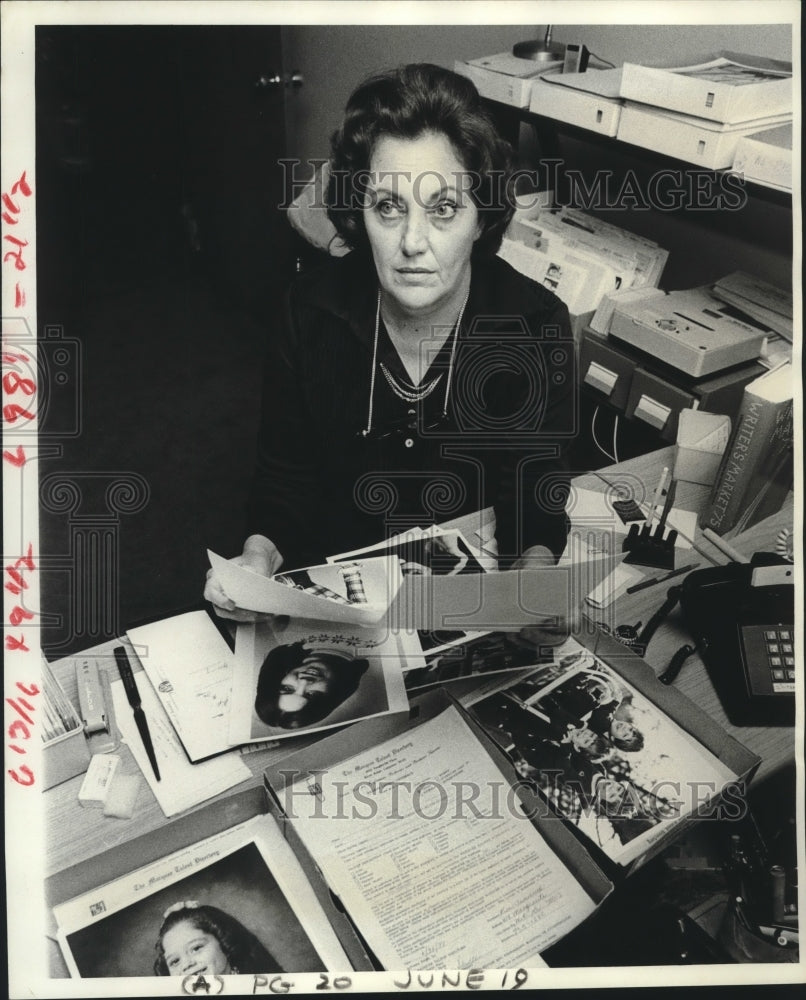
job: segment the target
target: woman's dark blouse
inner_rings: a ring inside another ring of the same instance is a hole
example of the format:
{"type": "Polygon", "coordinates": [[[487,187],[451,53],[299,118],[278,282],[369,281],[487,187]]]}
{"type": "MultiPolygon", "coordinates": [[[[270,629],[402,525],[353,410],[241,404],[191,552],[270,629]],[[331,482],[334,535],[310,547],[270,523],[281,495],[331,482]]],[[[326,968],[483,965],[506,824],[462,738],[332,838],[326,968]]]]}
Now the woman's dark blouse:
{"type": "Polygon", "coordinates": [[[381,362],[406,386],[410,380],[381,322],[371,425],[367,435],[378,281],[371,259],[355,251],[299,278],[292,287],[268,344],[256,470],[249,506],[247,530],[271,538],[284,558],[284,567],[317,564],[329,555],[378,542],[406,528],[442,522],[493,505],[502,567],[532,545],[543,544],[559,556],[566,542],[567,520],[564,510],[569,484],[562,453],[575,434],[577,418],[573,347],[566,308],[552,292],[519,274],[499,258],[475,263],[451,376],[446,420],[442,416],[453,338],[439,348],[421,384],[442,375],[435,389],[422,403],[408,403],[394,394],[380,368],[381,362]]]}

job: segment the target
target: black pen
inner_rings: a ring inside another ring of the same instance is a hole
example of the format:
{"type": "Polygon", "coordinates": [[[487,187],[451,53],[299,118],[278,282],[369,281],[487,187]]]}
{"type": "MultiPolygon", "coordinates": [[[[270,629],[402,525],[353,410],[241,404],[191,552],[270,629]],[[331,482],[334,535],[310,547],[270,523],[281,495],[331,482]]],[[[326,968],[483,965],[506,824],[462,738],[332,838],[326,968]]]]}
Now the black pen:
{"type": "Polygon", "coordinates": [[[655,577],[644,580],[628,588],[624,593],[631,594],[687,572],[696,568],[697,564],[693,564],[689,564],[673,571],[661,577],[655,577]]]}
{"type": "Polygon", "coordinates": [[[158,765],[145,714],[141,706],[141,700],[132,669],[124,646],[114,648],[114,654],[129,703],[133,710],[134,717],[145,749],[157,780],[161,780],[158,765]]]}

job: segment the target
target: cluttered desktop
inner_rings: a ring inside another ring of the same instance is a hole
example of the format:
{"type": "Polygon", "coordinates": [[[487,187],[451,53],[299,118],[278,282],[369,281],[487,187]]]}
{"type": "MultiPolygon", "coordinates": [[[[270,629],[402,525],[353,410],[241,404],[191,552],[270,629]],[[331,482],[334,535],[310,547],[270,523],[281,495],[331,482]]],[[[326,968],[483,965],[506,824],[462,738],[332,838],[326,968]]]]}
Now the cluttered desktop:
{"type": "MultiPolygon", "coordinates": [[[[530,127],[542,158],[496,232],[435,189],[421,216],[413,188],[377,189],[379,207],[357,243],[355,219],[325,211],[322,199],[349,161],[349,123],[377,108],[358,87],[331,150],[286,207],[298,272],[265,380],[248,535],[242,554],[204,543],[198,602],[125,617],[82,649],[41,646],[41,684],[7,700],[25,726],[41,720],[47,954],[51,978],[98,979],[175,975],[194,991],[230,975],[257,992],[290,986],[282,977],[360,989],[378,972],[407,989],[417,970],[440,970],[444,986],[477,988],[487,970],[511,970],[517,988],[535,971],[587,967],[799,964],[796,737],[803,683],[795,510],[797,314],[774,265],[753,273],[739,253],[710,281],[696,281],[686,238],[577,203],[588,180],[557,152],[568,137],[607,157],[637,158],[633,194],[664,175],[674,188],[653,188],[655,200],[680,198],[681,185],[725,204],[748,182],[754,202],[791,214],[792,63],[728,51],[672,68],[609,63],[579,36],[559,42],[551,25],[545,34],[491,55],[455,59],[450,69],[415,63],[387,73],[382,86],[425,95],[445,89],[470,101],[484,128],[519,144],[530,127]],[[462,453],[463,348],[474,335],[492,347],[504,380],[475,387],[469,397],[528,408],[509,372],[512,345],[539,360],[541,413],[556,435],[522,460],[501,459],[494,413],[472,410],[476,437],[517,514],[496,500],[449,509],[445,497],[468,486],[446,463],[462,453]],[[404,490],[355,478],[366,518],[341,547],[314,548],[350,523],[336,499],[313,530],[299,524],[325,500],[305,460],[307,412],[321,418],[321,461],[334,497],[355,466],[394,454],[408,490],[443,434],[444,481],[420,523],[390,516],[404,490]],[[437,275],[454,283],[437,303],[442,334],[427,361],[405,347],[437,275]],[[330,345],[357,320],[351,368],[330,345]],[[494,245],[487,284],[478,280],[475,240],[494,245]],[[378,280],[366,294],[361,248],[371,247],[378,280]],[[461,263],[439,272],[434,245],[461,263]],[[387,529],[370,538],[365,525],[388,514],[387,529]]],[[[439,131],[377,140],[372,162],[463,166],[439,131]]],[[[90,551],[97,524],[71,522],[71,555],[90,551]]],[[[64,511],[45,489],[50,517],[64,511]]]]}

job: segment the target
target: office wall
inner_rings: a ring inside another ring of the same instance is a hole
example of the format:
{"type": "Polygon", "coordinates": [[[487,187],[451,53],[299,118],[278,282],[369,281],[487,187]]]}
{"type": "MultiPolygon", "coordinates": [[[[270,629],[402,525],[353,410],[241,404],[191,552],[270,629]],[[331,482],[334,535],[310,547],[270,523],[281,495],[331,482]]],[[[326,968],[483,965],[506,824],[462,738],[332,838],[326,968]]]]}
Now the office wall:
{"type": "MultiPolygon", "coordinates": [[[[298,91],[288,93],[286,104],[288,155],[303,160],[297,178],[311,176],[306,160],[327,157],[330,135],[340,120],[346,100],[355,84],[372,72],[409,61],[430,61],[451,68],[456,60],[510,50],[516,41],[542,36],[545,27],[532,26],[292,26],[282,29],[284,71],[299,70],[306,80],[298,91]]],[[[751,195],[740,213],[696,212],[680,217],[654,211],[604,213],[614,223],[657,240],[671,252],[663,281],[664,288],[679,288],[709,282],[734,269],[745,269],[786,288],[792,281],[791,209],[781,202],[751,195]]],[[[792,26],[784,24],[760,25],[555,25],[552,40],[559,42],[582,41],[594,55],[619,65],[627,61],[673,65],[695,61],[722,49],[792,60],[792,26]]],[[[629,148],[608,151],[565,136],[560,151],[569,166],[590,168],[592,154],[598,158],[595,166],[614,171],[618,177],[635,164],[629,148]]],[[[531,128],[521,126],[520,160],[531,167],[541,155],[531,128]]]]}
{"type": "MultiPolygon", "coordinates": [[[[342,26],[287,26],[282,30],[284,71],[300,71],[306,82],[298,91],[289,92],[287,104],[288,155],[305,160],[327,156],[330,134],[337,125],[350,92],[362,78],[381,69],[411,61],[428,61],[452,68],[456,59],[474,58],[511,49],[513,43],[540,35],[545,28],[532,25],[417,25],[402,26],[372,25],[342,26]]],[[[556,25],[552,35],[556,42],[581,41],[599,57],[619,65],[626,60],[644,62],[663,61],[682,62],[722,49],[792,59],[792,31],[790,25],[687,25],[665,26],[643,25],[556,25]]]]}

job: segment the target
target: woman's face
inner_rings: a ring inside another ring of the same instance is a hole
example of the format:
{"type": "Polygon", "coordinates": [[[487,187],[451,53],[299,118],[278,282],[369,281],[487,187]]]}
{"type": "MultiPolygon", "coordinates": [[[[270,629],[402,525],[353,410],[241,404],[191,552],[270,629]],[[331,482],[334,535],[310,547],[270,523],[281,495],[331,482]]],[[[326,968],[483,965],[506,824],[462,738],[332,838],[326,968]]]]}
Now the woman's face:
{"type": "Polygon", "coordinates": [[[383,136],[376,142],[371,159],[367,203],[364,209],[364,220],[381,288],[399,309],[413,316],[427,314],[450,300],[469,278],[471,251],[480,231],[477,209],[469,194],[470,177],[444,134],[426,133],[413,140],[383,136]]]}
{"type": "Polygon", "coordinates": [[[163,947],[168,973],[172,975],[206,974],[210,975],[231,973],[229,962],[218,941],[213,935],[199,929],[189,920],[182,920],[169,929],[163,936],[163,947]]]}
{"type": "Polygon", "coordinates": [[[305,708],[311,696],[324,695],[329,694],[333,676],[333,670],[331,666],[317,658],[316,653],[308,653],[300,665],[286,674],[280,684],[278,706],[281,711],[290,713],[297,712],[305,708]]]}

